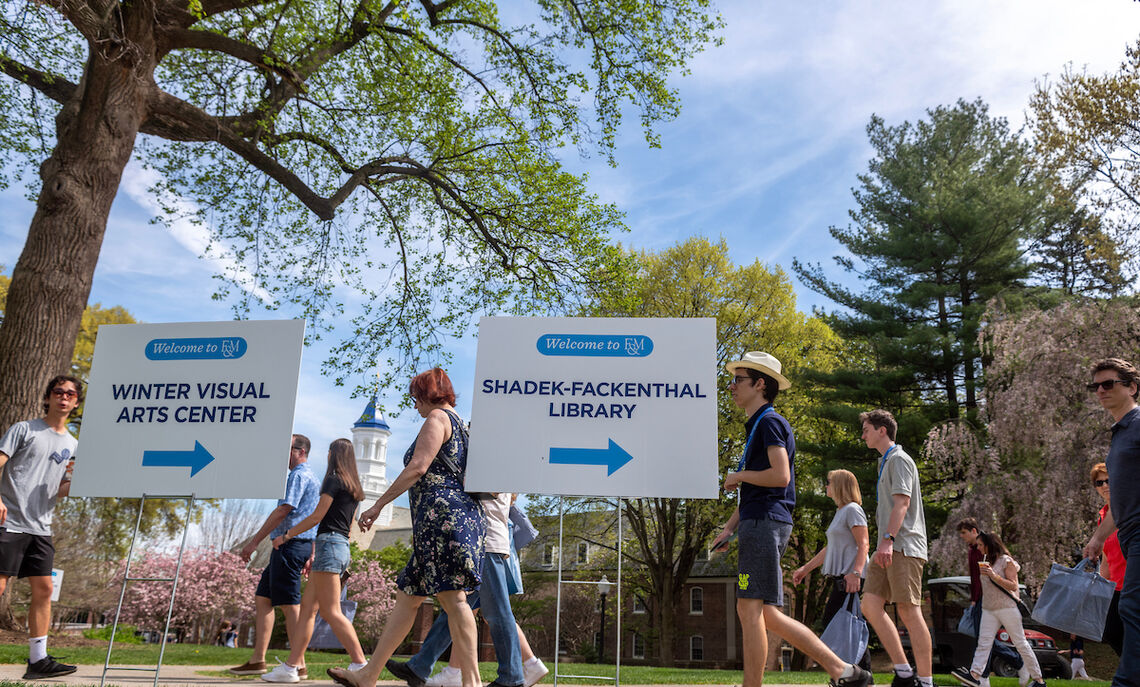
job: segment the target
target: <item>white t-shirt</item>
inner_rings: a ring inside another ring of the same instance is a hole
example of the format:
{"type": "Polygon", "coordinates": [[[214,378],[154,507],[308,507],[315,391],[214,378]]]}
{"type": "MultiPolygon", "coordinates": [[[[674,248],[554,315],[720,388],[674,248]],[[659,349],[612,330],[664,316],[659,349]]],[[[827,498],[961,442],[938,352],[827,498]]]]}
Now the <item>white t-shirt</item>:
{"type": "Polygon", "coordinates": [[[484,542],[485,552],[509,555],[511,551],[509,529],[509,514],[512,494],[508,492],[502,492],[494,499],[481,500],[485,514],[485,528],[486,532],[484,542]]]}

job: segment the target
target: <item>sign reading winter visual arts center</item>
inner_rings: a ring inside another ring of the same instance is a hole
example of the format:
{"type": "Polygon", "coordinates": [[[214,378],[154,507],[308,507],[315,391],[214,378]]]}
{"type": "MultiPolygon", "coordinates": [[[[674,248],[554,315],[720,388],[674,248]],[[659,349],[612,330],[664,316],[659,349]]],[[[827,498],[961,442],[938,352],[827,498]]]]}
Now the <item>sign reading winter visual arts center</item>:
{"type": "Polygon", "coordinates": [[[480,321],[466,488],[475,491],[634,497],[716,498],[718,494],[717,452],[715,319],[592,318],[489,318],[480,321]]]}
{"type": "Polygon", "coordinates": [[[305,322],[300,320],[125,325],[103,325],[98,332],[71,492],[73,496],[136,497],[143,495],[194,495],[199,498],[281,498],[293,423],[305,322]]]}

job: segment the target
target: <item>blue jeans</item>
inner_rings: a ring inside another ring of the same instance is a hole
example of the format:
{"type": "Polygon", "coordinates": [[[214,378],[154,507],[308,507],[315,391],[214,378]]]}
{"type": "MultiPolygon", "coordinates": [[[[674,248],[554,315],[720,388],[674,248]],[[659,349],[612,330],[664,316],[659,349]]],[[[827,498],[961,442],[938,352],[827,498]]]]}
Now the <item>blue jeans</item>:
{"type": "MultiPolygon", "coordinates": [[[[992,671],[995,657],[1001,655],[1010,665],[1019,670],[1023,667],[1024,661],[1015,649],[1011,646],[995,641],[992,646],[990,655],[987,661],[983,677],[988,677],[992,671]]],[[[971,607],[972,618],[973,619],[976,643],[979,632],[982,608],[980,600],[971,607]]]]}
{"type": "Polygon", "coordinates": [[[1112,682],[1113,687],[1140,687],[1140,535],[1136,535],[1128,542],[1121,541],[1121,546],[1127,562],[1127,567],[1119,602],[1119,613],[1123,628],[1123,647],[1117,671],[1112,682]]]}
{"type": "MultiPolygon", "coordinates": [[[[474,592],[467,594],[467,601],[473,610],[482,606],[483,615],[489,626],[492,640],[498,662],[498,683],[509,687],[522,686],[524,679],[516,622],[510,606],[507,584],[509,574],[507,554],[485,553],[482,570],[482,581],[480,587],[474,592]]],[[[425,679],[430,675],[434,664],[451,644],[447,613],[441,613],[434,622],[418,653],[406,664],[415,673],[425,679]]]]}

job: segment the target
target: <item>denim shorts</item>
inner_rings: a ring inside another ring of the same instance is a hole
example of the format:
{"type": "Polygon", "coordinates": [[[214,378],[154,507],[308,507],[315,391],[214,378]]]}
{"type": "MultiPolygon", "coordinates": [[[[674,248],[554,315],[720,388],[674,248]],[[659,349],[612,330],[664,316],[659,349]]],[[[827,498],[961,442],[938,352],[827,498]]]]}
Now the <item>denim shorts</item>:
{"type": "Polygon", "coordinates": [[[312,568],[313,572],[327,572],[341,574],[347,569],[350,559],[349,539],[345,535],[335,532],[325,532],[317,535],[315,556],[312,568]]]}

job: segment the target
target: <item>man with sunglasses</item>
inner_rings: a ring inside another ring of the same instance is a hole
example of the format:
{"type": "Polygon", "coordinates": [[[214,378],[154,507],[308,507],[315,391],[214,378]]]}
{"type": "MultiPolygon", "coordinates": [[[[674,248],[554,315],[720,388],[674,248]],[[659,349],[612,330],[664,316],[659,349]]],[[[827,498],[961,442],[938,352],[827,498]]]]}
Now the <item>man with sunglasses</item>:
{"type": "Polygon", "coordinates": [[[1127,565],[1119,602],[1119,612],[1123,626],[1123,649],[1117,671],[1113,679],[1113,686],[1140,686],[1140,419],[1137,398],[1140,393],[1140,373],[1134,365],[1117,358],[1108,358],[1097,363],[1092,367],[1093,381],[1087,386],[1113,418],[1111,445],[1106,462],[1109,480],[1110,508],[1083,551],[1085,558],[1096,559],[1101,553],[1107,538],[1115,529],[1127,565]]]}
{"type": "Polygon", "coordinates": [[[51,619],[52,571],[54,556],[51,527],[53,510],[58,497],[69,495],[70,475],[77,442],[68,430],[68,419],[83,398],[81,382],[74,377],[61,375],[50,380],[43,395],[44,418],[15,423],[0,439],[0,466],[4,470],[0,482],[0,595],[4,592],[10,577],[28,578],[31,591],[31,601],[28,612],[29,658],[24,680],[60,677],[76,672],[76,666],[59,663],[47,654],[47,636],[51,619]]]}
{"type": "Polygon", "coordinates": [[[723,485],[726,491],[740,490],[739,505],[710,547],[715,550],[724,550],[735,533],[739,539],[737,610],[742,629],[744,668],[743,687],[761,687],[768,650],[766,631],[771,631],[813,659],[830,674],[832,687],[866,687],[873,681],[870,673],[841,659],[804,625],[781,611],[783,603],[783,583],[781,563],[792,529],[792,511],[795,505],[795,437],[789,422],[774,410],[773,403],[780,391],[790,388],[791,384],[781,373],[781,362],[772,355],[762,352],[748,352],[740,360],[728,363],[725,369],[734,376],[729,386],[734,403],[746,412],[746,444],[737,471],[728,474],[723,485]]]}
{"type": "MultiPolygon", "coordinates": [[[[255,629],[253,651],[250,659],[243,664],[229,669],[230,674],[241,676],[267,674],[266,654],[275,619],[274,607],[280,607],[286,622],[286,632],[292,646],[297,636],[301,595],[301,579],[312,564],[317,524],[309,530],[292,538],[280,547],[271,550],[269,563],[264,570],[255,593],[255,629]]],[[[311,446],[310,440],[303,435],[293,434],[291,440],[289,459],[289,473],[284,497],[242,549],[239,555],[248,562],[261,541],[267,536],[272,540],[282,535],[314,511],[320,498],[320,482],[308,466],[307,460],[311,446]]],[[[307,666],[298,666],[295,682],[308,677],[307,666]]]]}

